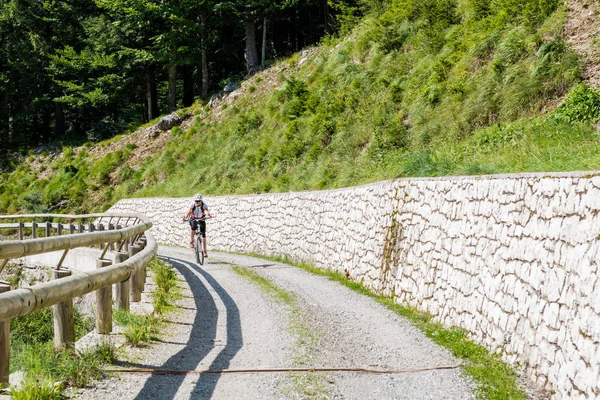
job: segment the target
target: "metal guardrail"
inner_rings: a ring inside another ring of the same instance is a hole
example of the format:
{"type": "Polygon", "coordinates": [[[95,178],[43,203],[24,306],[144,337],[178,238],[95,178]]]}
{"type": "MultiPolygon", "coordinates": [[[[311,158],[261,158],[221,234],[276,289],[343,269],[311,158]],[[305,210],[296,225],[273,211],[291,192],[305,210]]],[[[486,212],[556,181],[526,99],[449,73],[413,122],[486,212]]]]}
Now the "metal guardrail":
{"type": "Polygon", "coordinates": [[[63,250],[63,255],[54,272],[54,280],[26,288],[12,290],[6,282],[0,281],[0,385],[8,384],[8,368],[10,349],[10,319],[53,305],[55,334],[55,347],[60,348],[72,345],[74,341],[73,298],[96,291],[96,330],[100,333],[110,333],[112,329],[112,285],[115,285],[117,308],[128,310],[130,300],[134,302],[140,301],[146,274],[144,269],[157,252],[157,243],[148,231],[153,226],[147,217],[137,214],[89,214],[83,215],[33,214],[0,216],[1,223],[0,228],[16,230],[21,240],[0,241],[0,272],[10,259],[63,250]],[[73,274],[68,270],[60,269],[68,250],[86,246],[98,246],[102,251],[97,261],[95,270],[73,274]],[[103,258],[109,250],[114,252],[115,264],[111,266],[111,261],[103,258]],[[68,219],[69,223],[47,221],[38,223],[42,219],[68,219]],[[44,229],[47,237],[37,238],[37,229],[44,229]],[[30,238],[24,239],[28,227],[30,231],[30,238]],[[93,222],[82,224],[86,219],[93,222]],[[75,225],[71,221],[82,221],[75,225]]]}

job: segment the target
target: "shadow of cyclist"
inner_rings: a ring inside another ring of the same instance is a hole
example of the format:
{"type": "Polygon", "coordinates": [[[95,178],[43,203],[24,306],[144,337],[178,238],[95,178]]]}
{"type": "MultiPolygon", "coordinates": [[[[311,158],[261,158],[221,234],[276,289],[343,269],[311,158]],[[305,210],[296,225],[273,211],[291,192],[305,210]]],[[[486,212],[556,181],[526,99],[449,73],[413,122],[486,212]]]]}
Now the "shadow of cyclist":
{"type": "MultiPolygon", "coordinates": [[[[217,331],[218,311],[214,299],[197,274],[201,275],[208,283],[224,304],[226,310],[227,330],[227,338],[226,343],[208,369],[225,369],[229,367],[230,362],[242,346],[242,337],[239,310],[234,301],[218,282],[207,272],[196,265],[180,259],[169,258],[169,262],[181,273],[187,282],[194,296],[197,313],[194,319],[188,342],[184,348],[172,356],[162,365],[156,369],[163,370],[188,371],[196,369],[201,360],[213,350],[217,331]]],[[[139,400],[151,398],[173,399],[186,376],[184,375],[163,375],[153,374],[146,382],[142,389],[134,399],[139,400]]],[[[201,374],[196,384],[195,395],[205,398],[210,398],[220,377],[220,374],[201,374]]]]}

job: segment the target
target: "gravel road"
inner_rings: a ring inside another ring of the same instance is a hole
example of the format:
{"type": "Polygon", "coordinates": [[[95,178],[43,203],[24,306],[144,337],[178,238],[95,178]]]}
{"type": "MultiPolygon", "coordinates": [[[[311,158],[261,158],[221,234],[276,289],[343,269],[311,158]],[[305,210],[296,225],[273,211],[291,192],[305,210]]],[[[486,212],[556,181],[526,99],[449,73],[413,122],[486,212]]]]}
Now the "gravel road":
{"type": "Polygon", "coordinates": [[[183,298],[178,301],[179,310],[169,316],[171,322],[161,340],[145,348],[128,354],[128,362],[122,362],[122,368],[147,368],[172,371],[228,370],[223,373],[152,374],[142,373],[121,373],[71,395],[83,399],[375,399],[474,399],[473,386],[458,368],[436,369],[440,367],[456,367],[459,362],[403,319],[375,302],[323,277],[316,276],[288,265],[245,256],[212,252],[202,268],[193,263],[191,249],[160,247],[159,256],[176,267],[183,289],[183,298]],[[240,268],[246,268],[271,282],[289,297],[288,302],[277,301],[276,297],[240,272],[240,268]],[[282,372],[273,370],[291,368],[328,369],[321,372],[282,372]],[[356,368],[388,372],[379,374],[349,371],[356,368]]]}

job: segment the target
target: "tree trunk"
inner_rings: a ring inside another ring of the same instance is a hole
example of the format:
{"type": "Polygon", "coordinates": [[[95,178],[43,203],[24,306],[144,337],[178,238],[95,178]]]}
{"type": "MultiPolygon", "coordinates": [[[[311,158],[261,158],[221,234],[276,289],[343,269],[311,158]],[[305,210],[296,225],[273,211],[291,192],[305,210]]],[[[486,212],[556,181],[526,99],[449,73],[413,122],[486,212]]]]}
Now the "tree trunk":
{"type": "Polygon", "coordinates": [[[263,20],[262,44],[261,51],[261,66],[264,67],[266,59],[266,53],[267,33],[267,17],[265,16],[263,20]]]}
{"type": "MultiPolygon", "coordinates": [[[[50,119],[51,121],[50,110],[51,104],[44,102],[42,106],[41,114],[41,141],[44,142],[48,141],[50,138],[50,119]]],[[[48,81],[44,80],[43,89],[43,93],[49,94],[50,90],[50,86],[48,81]]]]}
{"type": "Polygon", "coordinates": [[[177,68],[174,63],[175,59],[172,59],[172,64],[169,65],[168,76],[168,109],[169,113],[173,112],[176,108],[176,95],[177,73],[177,68]]]}
{"type": "Polygon", "coordinates": [[[329,22],[329,9],[328,0],[324,0],[323,3],[323,7],[324,17],[323,15],[324,21],[325,31],[327,32],[331,32],[331,28],[329,22]]]}
{"type": "Polygon", "coordinates": [[[65,134],[65,130],[64,111],[62,103],[56,101],[55,106],[54,116],[55,122],[55,137],[59,137],[65,134]]]}
{"type": "Polygon", "coordinates": [[[42,123],[41,136],[42,142],[47,142],[50,138],[50,111],[47,105],[43,107],[42,114],[42,123]]]}
{"type": "Polygon", "coordinates": [[[201,36],[201,58],[200,62],[201,80],[201,98],[206,99],[208,94],[209,78],[209,74],[207,56],[208,34],[208,29],[206,21],[206,16],[203,12],[200,17],[202,27],[201,36]]]}
{"type": "Polygon", "coordinates": [[[14,140],[14,118],[11,111],[12,111],[10,106],[9,104],[8,110],[9,108],[8,119],[8,142],[9,146],[13,144],[14,140]]]}
{"type": "Polygon", "coordinates": [[[246,46],[246,58],[247,70],[248,74],[252,74],[256,72],[259,66],[258,61],[258,57],[256,45],[255,28],[255,22],[248,16],[245,22],[246,46]]]}
{"type": "Polygon", "coordinates": [[[148,122],[158,117],[158,107],[157,94],[156,83],[155,78],[151,70],[146,79],[146,106],[148,114],[148,122]]]}
{"type": "Polygon", "coordinates": [[[188,107],[192,105],[194,100],[194,83],[193,79],[192,72],[189,66],[185,66],[182,71],[183,79],[183,106],[188,107]]]}

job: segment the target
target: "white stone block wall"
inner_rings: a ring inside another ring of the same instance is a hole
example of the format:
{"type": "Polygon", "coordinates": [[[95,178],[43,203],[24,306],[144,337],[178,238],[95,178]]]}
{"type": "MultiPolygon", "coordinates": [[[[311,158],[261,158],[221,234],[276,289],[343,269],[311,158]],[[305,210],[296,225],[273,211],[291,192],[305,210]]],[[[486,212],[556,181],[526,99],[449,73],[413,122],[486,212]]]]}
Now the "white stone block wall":
{"type": "MultiPolygon", "coordinates": [[[[474,340],[502,354],[503,359],[517,366],[557,399],[600,398],[600,173],[529,174],[429,179],[405,179],[331,191],[207,197],[206,201],[215,219],[208,222],[209,249],[289,256],[296,260],[339,271],[349,270],[352,278],[381,293],[430,313],[446,326],[459,326],[468,330],[474,340]]],[[[119,202],[109,211],[138,212],[148,215],[154,223],[152,231],[159,242],[185,246],[189,241],[189,226],[180,222],[191,203],[191,198],[128,199],[119,202]]]]}

